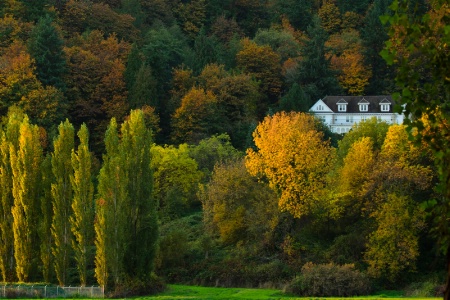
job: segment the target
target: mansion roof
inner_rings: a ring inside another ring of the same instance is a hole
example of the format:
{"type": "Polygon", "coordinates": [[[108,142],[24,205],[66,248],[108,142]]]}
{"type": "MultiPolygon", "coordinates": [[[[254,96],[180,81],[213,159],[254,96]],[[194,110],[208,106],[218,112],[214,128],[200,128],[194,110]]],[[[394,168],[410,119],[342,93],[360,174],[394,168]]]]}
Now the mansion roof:
{"type": "Polygon", "coordinates": [[[334,113],[342,113],[343,111],[338,109],[338,105],[346,105],[345,113],[361,113],[365,114],[382,113],[392,113],[393,111],[394,101],[390,95],[381,95],[379,96],[327,96],[321,100],[326,104],[334,113]],[[366,110],[361,110],[361,105],[367,105],[366,110]],[[382,104],[388,104],[382,109],[382,104]]]}

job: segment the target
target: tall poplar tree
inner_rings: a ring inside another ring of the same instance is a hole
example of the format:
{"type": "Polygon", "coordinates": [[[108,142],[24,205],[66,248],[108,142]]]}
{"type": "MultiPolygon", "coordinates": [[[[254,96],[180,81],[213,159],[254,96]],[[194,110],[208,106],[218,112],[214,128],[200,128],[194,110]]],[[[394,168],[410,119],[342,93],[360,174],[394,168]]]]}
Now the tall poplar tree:
{"type": "Polygon", "coordinates": [[[52,170],[55,177],[55,181],[51,186],[54,213],[52,225],[52,233],[54,240],[54,246],[52,250],[54,256],[55,270],[58,281],[61,286],[68,282],[69,276],[68,271],[72,254],[71,243],[72,237],[70,223],[70,218],[72,214],[72,197],[73,193],[70,178],[73,172],[71,161],[71,154],[74,148],[74,129],[72,124],[67,120],[58,126],[59,134],[54,143],[54,151],[52,155],[52,170]]]}
{"type": "Polygon", "coordinates": [[[53,218],[53,206],[51,186],[54,181],[54,176],[52,170],[51,154],[47,154],[41,166],[41,184],[43,191],[40,198],[40,210],[41,214],[39,226],[39,232],[41,244],[40,243],[41,265],[43,278],[45,282],[52,282],[54,275],[54,261],[52,248],[53,244],[52,226],[53,218]]]}
{"type": "Polygon", "coordinates": [[[123,277],[123,260],[127,246],[126,243],[126,224],[128,215],[126,213],[128,201],[127,189],[128,183],[125,170],[122,164],[121,154],[119,151],[119,141],[117,125],[115,118],[112,119],[106,132],[105,141],[106,153],[103,157],[103,164],[99,176],[97,212],[97,216],[95,225],[96,237],[95,243],[97,248],[95,260],[96,265],[95,272],[98,283],[103,286],[107,286],[110,279],[116,285],[122,281],[123,277]]]}
{"type": "Polygon", "coordinates": [[[121,128],[121,133],[122,139],[119,148],[119,152],[124,155],[122,164],[125,168],[127,173],[127,185],[129,203],[127,206],[127,230],[128,246],[125,258],[125,270],[127,275],[131,277],[137,277],[141,279],[146,279],[152,273],[158,237],[157,210],[157,205],[155,200],[152,196],[153,185],[152,172],[150,166],[150,146],[152,143],[152,135],[150,130],[146,127],[144,117],[142,110],[134,110],[129,117],[123,124],[121,128]]]}
{"type": "Polygon", "coordinates": [[[15,280],[14,238],[13,227],[13,217],[11,213],[11,210],[14,204],[14,200],[12,192],[13,185],[12,176],[12,170],[10,158],[10,147],[12,144],[15,150],[18,146],[20,125],[23,119],[23,114],[19,111],[10,110],[8,116],[8,122],[4,130],[0,132],[0,184],[1,188],[0,211],[0,270],[4,282],[13,281],[15,280]]]}
{"type": "Polygon", "coordinates": [[[94,190],[91,175],[91,168],[92,160],[88,145],[89,133],[86,124],[83,124],[79,130],[78,135],[80,142],[77,151],[73,151],[71,155],[71,160],[74,173],[71,177],[71,181],[74,194],[72,203],[73,215],[70,220],[74,237],[72,243],[75,253],[75,257],[80,278],[81,285],[85,286],[87,282],[87,267],[93,261],[93,257],[94,217],[94,209],[93,194],[94,190]]]}
{"type": "Polygon", "coordinates": [[[121,127],[121,140],[119,140],[116,121],[112,119],[105,136],[106,152],[103,158],[104,163],[100,171],[95,229],[96,233],[96,277],[100,285],[104,286],[112,283],[116,286],[126,279],[137,279],[145,281],[150,276],[153,269],[158,237],[157,208],[157,203],[152,196],[152,173],[150,165],[150,146],[152,142],[152,134],[145,124],[144,114],[141,110],[131,111],[131,114],[121,127]]]}
{"type": "Polygon", "coordinates": [[[13,225],[16,268],[17,279],[23,282],[27,282],[32,274],[35,274],[39,256],[39,244],[37,226],[39,219],[39,198],[40,176],[40,167],[42,160],[42,149],[39,138],[39,128],[35,125],[29,123],[28,117],[25,116],[20,126],[20,134],[18,146],[10,145],[10,153],[13,178],[13,186],[12,191],[14,199],[14,205],[12,209],[12,213],[14,220],[13,225]]]}

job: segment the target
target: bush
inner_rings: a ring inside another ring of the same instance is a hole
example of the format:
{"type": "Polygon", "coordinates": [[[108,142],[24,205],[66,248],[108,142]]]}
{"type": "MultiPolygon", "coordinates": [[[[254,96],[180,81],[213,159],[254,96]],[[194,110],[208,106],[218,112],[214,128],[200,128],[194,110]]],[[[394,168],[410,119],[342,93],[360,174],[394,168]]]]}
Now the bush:
{"type": "Polygon", "coordinates": [[[166,287],[164,283],[161,278],[153,274],[147,280],[133,279],[126,280],[124,283],[117,285],[114,290],[107,295],[108,298],[126,298],[134,296],[145,296],[155,294],[164,291],[166,287]]]}
{"type": "Polygon", "coordinates": [[[326,264],[319,264],[317,265],[310,262],[302,266],[301,274],[295,277],[291,282],[287,288],[288,292],[301,296],[306,296],[327,297],[332,296],[343,297],[363,295],[368,295],[371,291],[369,279],[366,275],[355,269],[353,264],[337,265],[332,263],[326,264]]]}

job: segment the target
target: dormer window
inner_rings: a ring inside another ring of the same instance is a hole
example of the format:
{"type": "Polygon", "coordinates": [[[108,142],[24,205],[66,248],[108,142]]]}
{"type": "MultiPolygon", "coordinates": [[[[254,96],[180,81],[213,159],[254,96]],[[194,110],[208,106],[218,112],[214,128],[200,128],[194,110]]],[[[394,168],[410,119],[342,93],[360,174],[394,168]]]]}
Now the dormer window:
{"type": "Polygon", "coordinates": [[[389,112],[390,104],[381,104],[381,111],[384,112],[389,112]]]}
{"type": "Polygon", "coordinates": [[[380,103],[380,108],[381,112],[389,112],[391,103],[385,98],[386,99],[383,99],[380,103]]]}
{"type": "Polygon", "coordinates": [[[368,111],[369,103],[366,99],[363,98],[362,100],[358,102],[359,110],[361,112],[366,112],[368,111]]]}
{"type": "Polygon", "coordinates": [[[345,112],[347,111],[347,107],[348,103],[343,99],[341,99],[337,102],[338,112],[345,112]]]}

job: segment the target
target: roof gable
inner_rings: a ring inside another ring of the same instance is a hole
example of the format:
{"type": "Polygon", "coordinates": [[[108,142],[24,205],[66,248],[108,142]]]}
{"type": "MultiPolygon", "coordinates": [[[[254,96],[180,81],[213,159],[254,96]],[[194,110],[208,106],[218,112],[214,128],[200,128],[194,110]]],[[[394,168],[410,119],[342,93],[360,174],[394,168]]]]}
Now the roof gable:
{"type": "Polygon", "coordinates": [[[326,105],[323,101],[324,100],[319,99],[310,109],[311,112],[318,113],[329,112],[333,112],[331,108],[326,105]]]}
{"type": "Polygon", "coordinates": [[[357,103],[360,104],[369,104],[369,100],[368,102],[365,98],[363,98],[357,103]]]}

